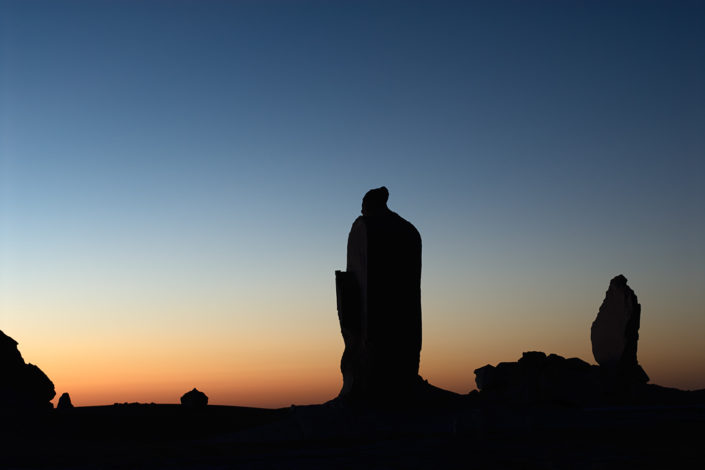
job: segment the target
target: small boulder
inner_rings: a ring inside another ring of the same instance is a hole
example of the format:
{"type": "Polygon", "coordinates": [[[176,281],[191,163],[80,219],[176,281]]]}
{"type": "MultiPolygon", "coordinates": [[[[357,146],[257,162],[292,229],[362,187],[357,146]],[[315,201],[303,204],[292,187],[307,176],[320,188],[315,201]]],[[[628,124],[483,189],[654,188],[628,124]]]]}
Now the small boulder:
{"type": "Polygon", "coordinates": [[[186,393],[182,396],[180,400],[182,405],[191,408],[205,408],[208,402],[208,398],[206,394],[194,388],[190,391],[186,393]]]}
{"type": "Polygon", "coordinates": [[[65,392],[60,397],[57,404],[57,409],[60,410],[64,410],[73,408],[73,406],[69,393],[65,392]]]}

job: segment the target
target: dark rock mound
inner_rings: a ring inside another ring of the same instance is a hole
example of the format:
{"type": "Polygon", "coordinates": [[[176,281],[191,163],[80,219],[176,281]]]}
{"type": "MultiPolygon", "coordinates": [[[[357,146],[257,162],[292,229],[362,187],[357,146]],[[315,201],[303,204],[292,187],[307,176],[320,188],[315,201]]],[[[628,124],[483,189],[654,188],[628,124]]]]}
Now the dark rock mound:
{"type": "Polygon", "coordinates": [[[475,370],[477,385],[484,399],[505,403],[524,404],[548,403],[580,405],[596,402],[601,396],[601,384],[599,368],[577,358],[564,358],[555,354],[546,355],[544,352],[524,352],[518,362],[503,362],[496,366],[488,365],[475,370]]]}
{"type": "Polygon", "coordinates": [[[65,392],[60,397],[58,401],[57,408],[59,410],[64,410],[73,408],[73,406],[69,393],[65,392]]]}
{"type": "Polygon", "coordinates": [[[208,402],[208,398],[206,394],[194,388],[190,391],[186,393],[182,396],[180,400],[182,405],[191,408],[205,408],[208,402]]]}
{"type": "Polygon", "coordinates": [[[627,284],[627,279],[621,274],[612,279],[596,318],[591,327],[591,338],[593,355],[600,366],[605,379],[616,385],[623,385],[644,384],[650,380],[637,361],[637,346],[639,334],[641,307],[634,292],[627,284]]]}
{"type": "Polygon", "coordinates": [[[51,401],[55,395],[54,384],[37,366],[25,363],[17,347],[17,342],[0,331],[0,410],[5,411],[35,410],[52,408],[51,401]]]}

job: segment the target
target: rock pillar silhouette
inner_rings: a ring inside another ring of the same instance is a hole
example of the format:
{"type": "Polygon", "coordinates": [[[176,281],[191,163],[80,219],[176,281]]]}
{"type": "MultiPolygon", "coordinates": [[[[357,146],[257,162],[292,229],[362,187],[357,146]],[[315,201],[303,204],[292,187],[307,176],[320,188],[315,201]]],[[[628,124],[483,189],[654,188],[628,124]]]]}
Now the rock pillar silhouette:
{"type": "Polygon", "coordinates": [[[412,393],[413,387],[417,383],[422,334],[421,321],[421,237],[414,226],[387,207],[388,192],[385,187],[369,190],[363,199],[362,214],[352,225],[347,244],[347,272],[336,271],[336,285],[339,317],[345,348],[341,362],[343,385],[340,397],[372,401],[391,399],[400,400],[412,393]]]}
{"type": "Polygon", "coordinates": [[[627,284],[627,279],[621,274],[611,280],[605,298],[591,327],[591,339],[593,354],[606,378],[618,384],[645,383],[649,381],[649,377],[638,363],[637,356],[638,331],[640,327],[641,306],[634,292],[627,284]]]}

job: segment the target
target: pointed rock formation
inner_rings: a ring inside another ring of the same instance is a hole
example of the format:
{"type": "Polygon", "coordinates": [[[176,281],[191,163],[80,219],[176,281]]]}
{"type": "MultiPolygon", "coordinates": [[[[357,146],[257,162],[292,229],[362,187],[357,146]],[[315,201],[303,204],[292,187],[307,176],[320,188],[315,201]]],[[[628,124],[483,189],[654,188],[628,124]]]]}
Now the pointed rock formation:
{"type": "Polygon", "coordinates": [[[607,379],[624,383],[646,383],[649,379],[637,361],[637,345],[639,334],[641,307],[634,292],[627,284],[627,279],[621,274],[612,279],[596,318],[591,327],[591,338],[593,355],[607,379]]]}
{"type": "Polygon", "coordinates": [[[182,405],[191,408],[205,408],[208,402],[208,398],[206,394],[194,388],[190,391],[186,393],[182,396],[180,400],[182,405]]]}
{"type": "Polygon", "coordinates": [[[73,408],[73,406],[69,393],[65,392],[60,397],[57,404],[57,410],[64,410],[73,408]]]}
{"type": "Polygon", "coordinates": [[[37,366],[25,363],[17,347],[17,342],[0,331],[0,410],[20,410],[53,408],[50,400],[55,396],[54,384],[37,366]]]}

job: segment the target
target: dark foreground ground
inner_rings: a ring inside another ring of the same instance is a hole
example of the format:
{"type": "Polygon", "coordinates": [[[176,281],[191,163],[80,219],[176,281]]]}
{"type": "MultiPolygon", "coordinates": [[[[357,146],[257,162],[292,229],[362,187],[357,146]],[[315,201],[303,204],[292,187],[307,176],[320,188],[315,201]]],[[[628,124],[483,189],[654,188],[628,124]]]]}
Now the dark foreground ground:
{"type": "Polygon", "coordinates": [[[121,468],[247,469],[288,468],[571,468],[585,469],[624,468],[705,468],[705,407],[701,404],[656,406],[652,405],[579,408],[556,406],[516,406],[470,403],[448,409],[373,412],[356,410],[334,404],[296,407],[274,410],[210,405],[204,410],[190,410],[177,405],[121,405],[98,407],[80,407],[61,412],[56,410],[47,413],[1,416],[0,447],[0,468],[70,468],[74,469],[121,468]]]}

